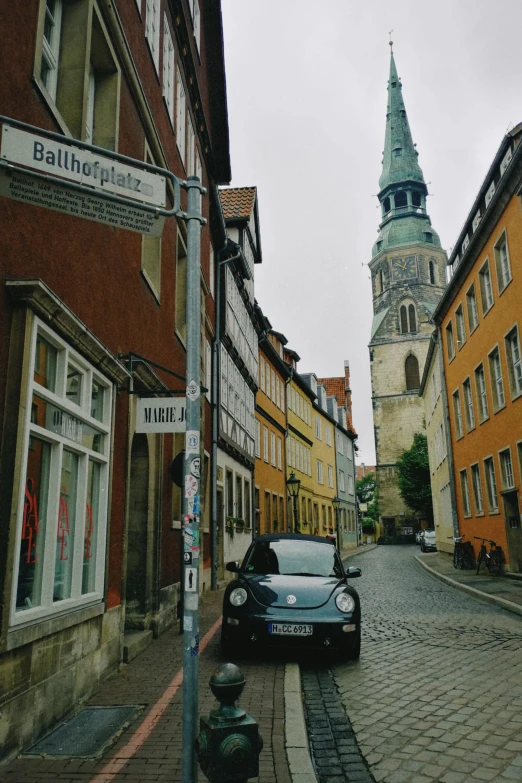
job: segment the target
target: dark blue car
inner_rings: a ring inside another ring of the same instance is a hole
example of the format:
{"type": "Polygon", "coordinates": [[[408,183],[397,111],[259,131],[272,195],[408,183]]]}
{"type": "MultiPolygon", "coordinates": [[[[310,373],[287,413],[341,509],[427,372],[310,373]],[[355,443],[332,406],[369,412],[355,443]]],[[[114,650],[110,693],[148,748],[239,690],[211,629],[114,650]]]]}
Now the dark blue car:
{"type": "Polygon", "coordinates": [[[346,659],[359,659],[361,640],[361,616],[359,596],[347,580],[362,575],[359,568],[345,570],[334,545],[330,540],[316,536],[296,534],[268,534],[256,537],[249,548],[241,565],[236,562],[227,563],[226,569],[237,574],[237,578],[227,586],[224,597],[221,641],[223,653],[228,655],[268,645],[337,649],[346,659]]]}

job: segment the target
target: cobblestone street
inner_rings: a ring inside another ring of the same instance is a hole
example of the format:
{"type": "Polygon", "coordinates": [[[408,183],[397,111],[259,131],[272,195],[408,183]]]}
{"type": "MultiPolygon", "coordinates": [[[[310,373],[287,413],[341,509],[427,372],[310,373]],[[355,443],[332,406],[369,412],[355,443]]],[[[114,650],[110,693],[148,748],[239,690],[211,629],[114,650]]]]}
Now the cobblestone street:
{"type": "Polygon", "coordinates": [[[357,584],[363,607],[363,642],[360,662],[333,666],[334,678],[360,747],[377,783],[478,783],[482,781],[522,781],[522,618],[477,600],[436,580],[414,559],[419,550],[415,547],[378,547],[357,560],[364,574],[357,584]]]}

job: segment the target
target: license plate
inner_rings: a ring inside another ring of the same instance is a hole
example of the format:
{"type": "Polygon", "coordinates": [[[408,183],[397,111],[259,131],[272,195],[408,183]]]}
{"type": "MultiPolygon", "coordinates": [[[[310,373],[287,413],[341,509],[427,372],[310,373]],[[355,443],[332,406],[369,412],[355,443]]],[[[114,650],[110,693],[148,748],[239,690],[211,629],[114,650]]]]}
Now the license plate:
{"type": "Polygon", "coordinates": [[[310,624],[297,624],[275,623],[270,623],[268,626],[268,630],[270,634],[278,635],[299,636],[305,636],[312,635],[313,631],[313,626],[310,624]]]}

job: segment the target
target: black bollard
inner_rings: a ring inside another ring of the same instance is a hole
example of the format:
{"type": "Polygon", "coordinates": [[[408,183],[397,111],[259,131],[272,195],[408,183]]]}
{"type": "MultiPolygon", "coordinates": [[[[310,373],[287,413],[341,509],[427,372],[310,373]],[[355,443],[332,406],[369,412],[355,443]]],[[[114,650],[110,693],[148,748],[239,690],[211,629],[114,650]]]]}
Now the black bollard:
{"type": "Polygon", "coordinates": [[[243,710],[234,705],[243,690],[246,681],[241,671],[235,664],[227,663],[220,666],[211,677],[209,684],[213,694],[220,703],[219,707],[208,716],[200,718],[200,733],[196,741],[196,750],[201,769],[211,783],[243,783],[259,775],[259,756],[264,743],[259,732],[257,722],[243,710]]]}

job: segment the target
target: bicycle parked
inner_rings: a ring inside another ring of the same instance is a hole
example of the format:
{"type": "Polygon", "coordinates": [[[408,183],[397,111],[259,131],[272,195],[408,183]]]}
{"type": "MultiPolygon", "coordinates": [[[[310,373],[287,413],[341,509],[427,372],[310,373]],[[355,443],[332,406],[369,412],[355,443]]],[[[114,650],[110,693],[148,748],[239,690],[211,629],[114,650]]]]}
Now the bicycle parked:
{"type": "Polygon", "coordinates": [[[464,541],[465,536],[460,536],[456,537],[450,536],[454,542],[453,564],[454,568],[463,569],[471,569],[475,567],[474,555],[473,548],[470,541],[464,541]]]}
{"type": "Polygon", "coordinates": [[[490,574],[494,576],[498,576],[501,570],[501,566],[504,561],[504,555],[501,547],[496,545],[494,541],[474,536],[475,539],[481,541],[481,545],[477,561],[476,573],[478,574],[483,563],[490,574]],[[485,541],[490,544],[490,548],[488,552],[485,541]]]}

